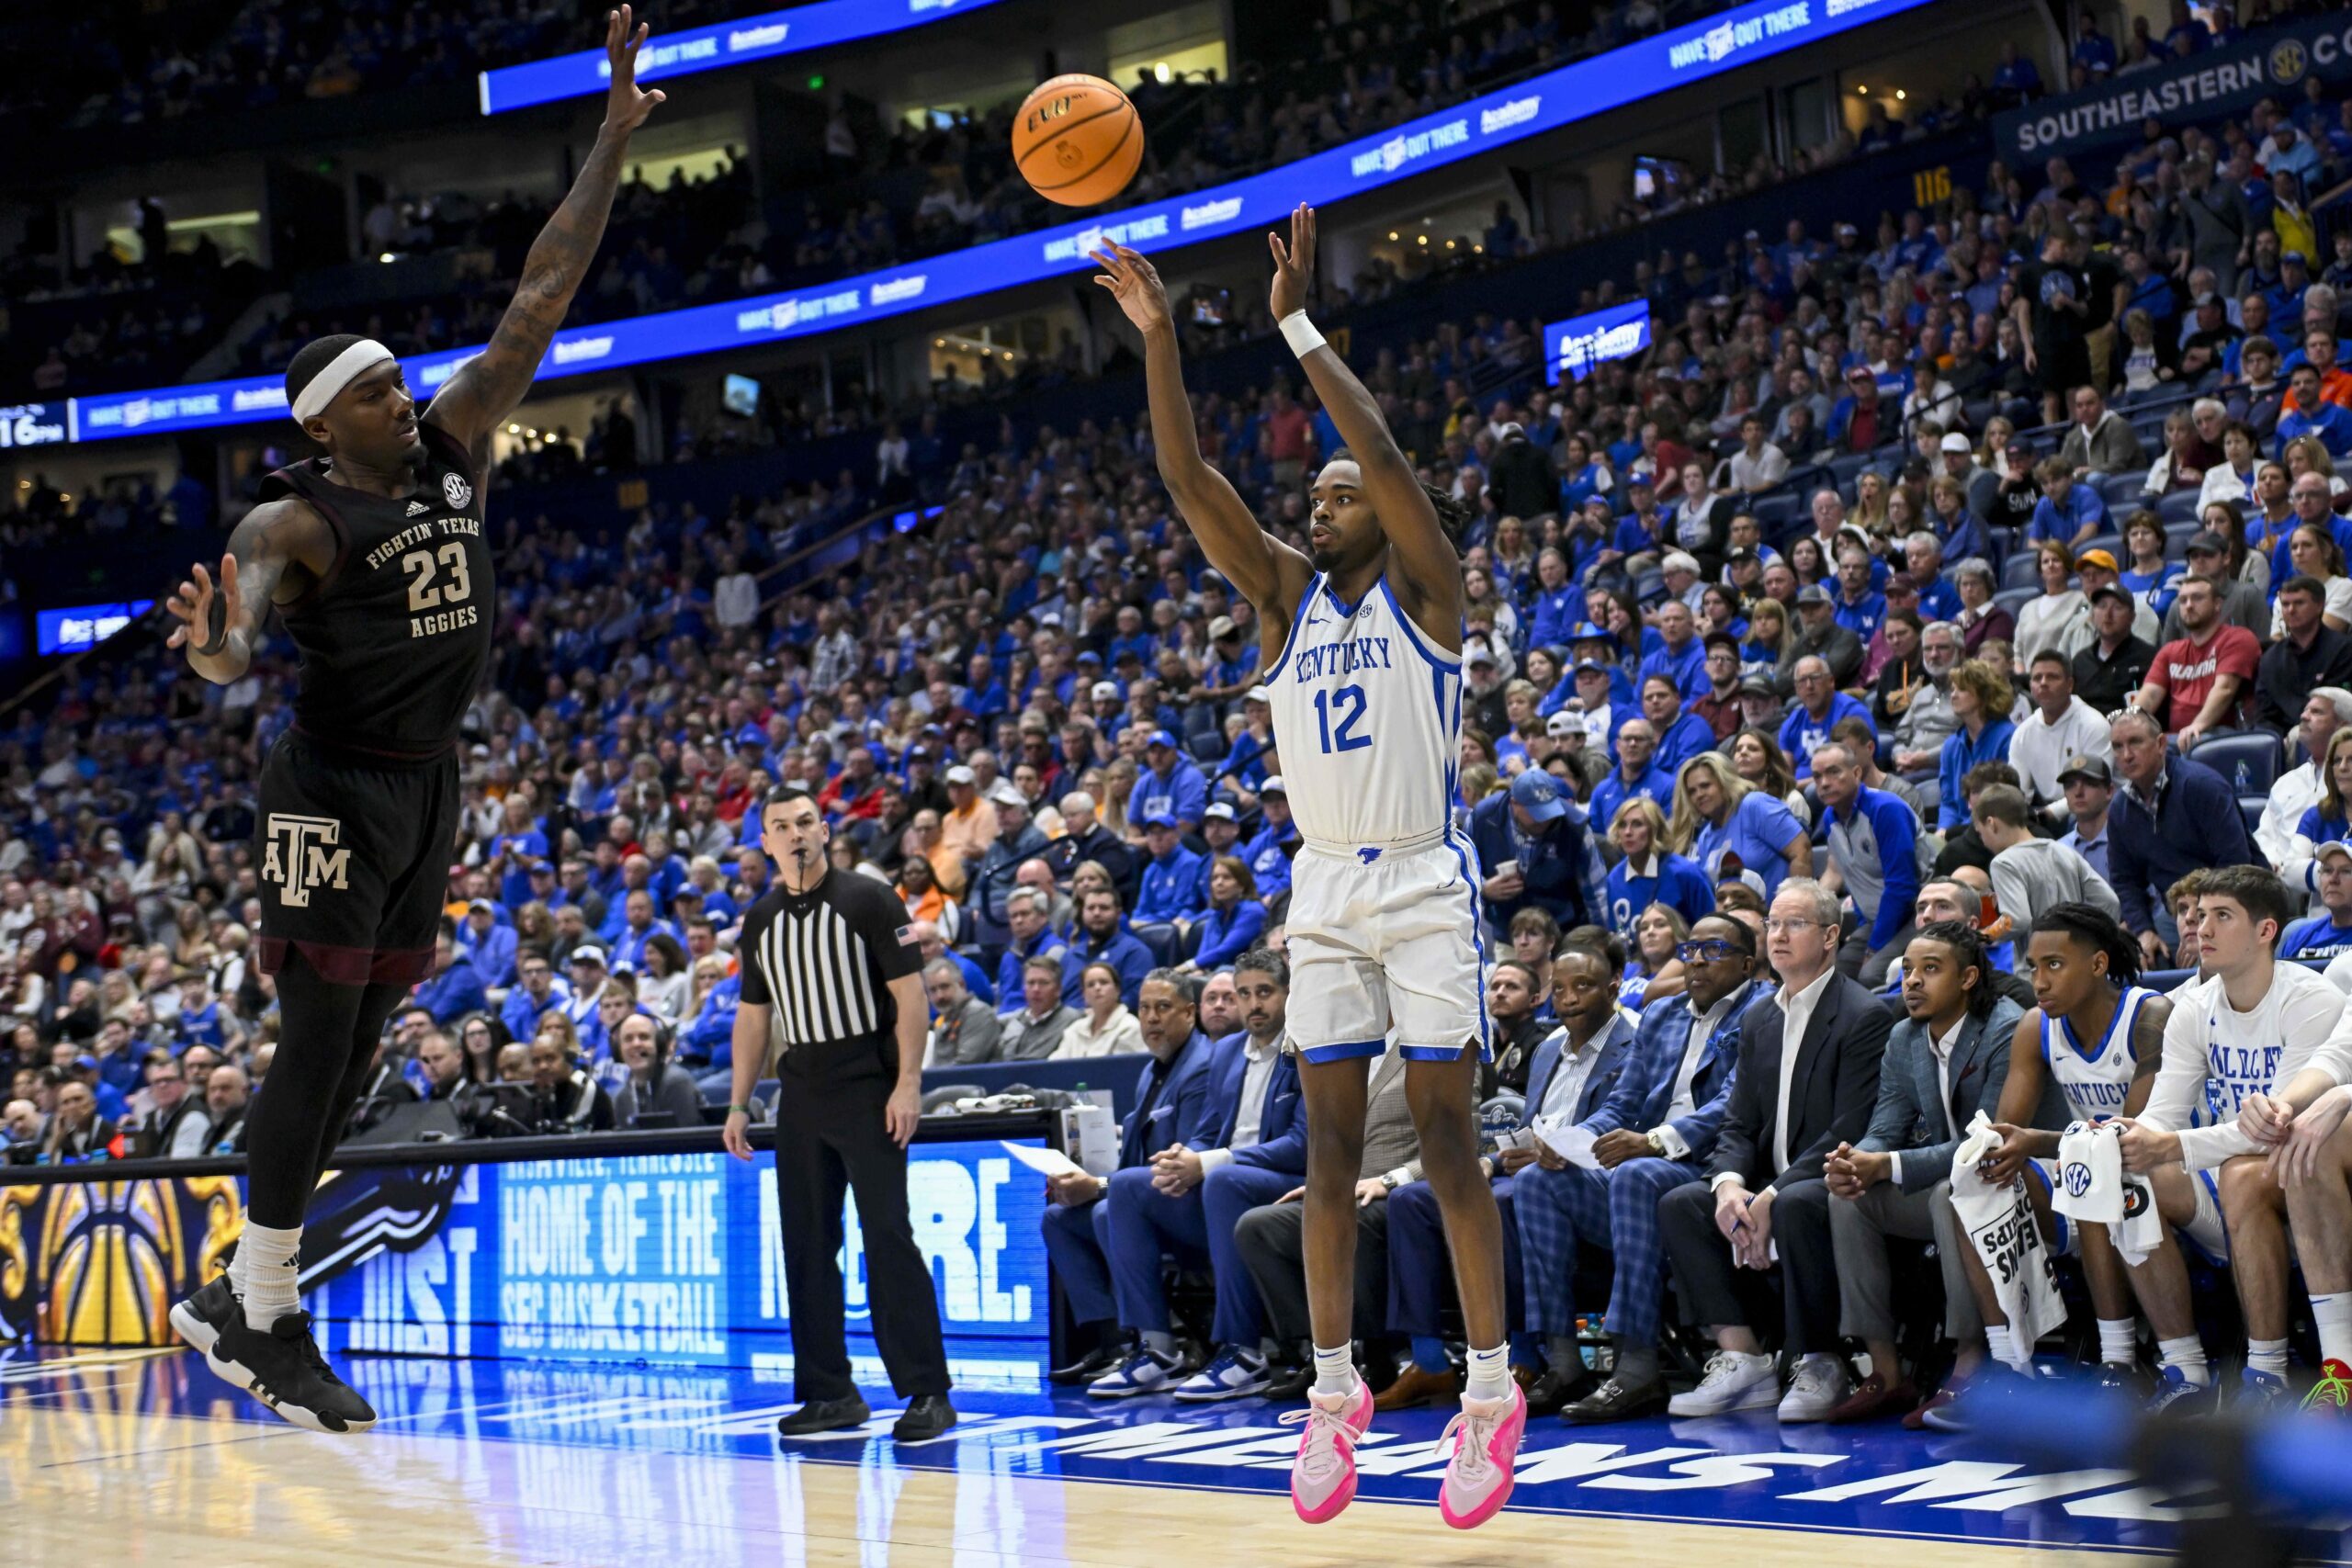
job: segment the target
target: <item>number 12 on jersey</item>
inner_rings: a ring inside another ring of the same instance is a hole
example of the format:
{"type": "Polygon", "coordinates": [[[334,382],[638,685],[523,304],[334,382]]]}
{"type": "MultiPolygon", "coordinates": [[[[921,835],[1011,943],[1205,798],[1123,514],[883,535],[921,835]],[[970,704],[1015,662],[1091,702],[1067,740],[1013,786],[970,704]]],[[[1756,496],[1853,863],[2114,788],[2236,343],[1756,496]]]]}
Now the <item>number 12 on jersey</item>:
{"type": "Polygon", "coordinates": [[[1366,698],[1362,686],[1351,684],[1327,691],[1317,690],[1314,701],[1320,735],[1321,750],[1325,753],[1342,752],[1372,746],[1372,736],[1352,733],[1365,713],[1366,698]]]}

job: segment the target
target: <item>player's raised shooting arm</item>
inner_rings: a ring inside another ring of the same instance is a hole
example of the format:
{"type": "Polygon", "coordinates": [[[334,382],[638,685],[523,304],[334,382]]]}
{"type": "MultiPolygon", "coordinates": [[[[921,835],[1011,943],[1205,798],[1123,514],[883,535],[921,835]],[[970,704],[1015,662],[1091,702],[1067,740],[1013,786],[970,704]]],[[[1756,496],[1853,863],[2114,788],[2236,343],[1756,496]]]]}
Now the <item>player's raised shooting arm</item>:
{"type": "Polygon", "coordinates": [[[1095,280],[1110,293],[1143,337],[1153,445],[1159,473],[1211,565],[1271,622],[1284,625],[1314,571],[1305,557],[1265,532],[1226,477],[1203,457],[1181,367],[1181,352],[1162,281],[1146,256],[1124,245],[1108,245],[1091,257],[1106,270],[1095,280]]]}
{"type": "Polygon", "coordinates": [[[521,402],[596,254],[616,194],[630,135],[665,96],[662,90],[639,91],[634,79],[635,61],[650,28],[633,21],[632,9],[625,6],[608,14],[605,48],[612,73],[607,111],[597,138],[571,190],[533,244],[525,260],[519,288],[483,352],[459,367],[432,402],[424,417],[465,443],[478,468],[487,464],[490,435],[521,402]]]}
{"type": "MultiPolygon", "coordinates": [[[[1396,444],[1374,397],[1340,355],[1325,343],[1299,356],[1311,384],[1359,467],[1365,491],[1390,546],[1404,567],[1402,585],[1417,594],[1440,629],[1459,625],[1462,615],[1461,561],[1411,464],[1396,444]]],[[[1276,268],[1271,294],[1272,310],[1278,322],[1305,310],[1317,244],[1315,209],[1302,204],[1293,214],[1289,244],[1278,235],[1268,236],[1276,268]]]]}
{"type": "Polygon", "coordinates": [[[232,532],[216,576],[199,562],[164,602],[165,613],[175,622],[166,646],[184,649],[191,670],[214,684],[228,684],[246,673],[273,603],[283,589],[296,592],[330,569],[335,542],[318,514],[304,502],[289,498],[263,503],[248,513],[232,532]]]}

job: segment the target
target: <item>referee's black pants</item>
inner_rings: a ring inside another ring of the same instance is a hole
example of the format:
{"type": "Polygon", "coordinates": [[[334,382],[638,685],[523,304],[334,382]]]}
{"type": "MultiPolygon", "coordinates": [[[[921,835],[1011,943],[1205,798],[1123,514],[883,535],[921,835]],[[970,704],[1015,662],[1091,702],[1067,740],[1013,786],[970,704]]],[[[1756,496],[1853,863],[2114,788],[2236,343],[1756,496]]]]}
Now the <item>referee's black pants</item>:
{"type": "Polygon", "coordinates": [[[873,1333],[895,1392],[902,1399],[947,1393],[950,1385],[931,1271],[915,1243],[908,1207],[907,1153],[889,1135],[884,1118],[891,1080],[877,1077],[842,1082],[813,1082],[786,1075],[782,1078],[776,1125],[775,1168],[797,1399],[808,1401],[845,1398],[856,1393],[845,1343],[843,1281],[838,1259],[844,1242],[844,1196],[854,1190],[860,1215],[873,1333]]]}

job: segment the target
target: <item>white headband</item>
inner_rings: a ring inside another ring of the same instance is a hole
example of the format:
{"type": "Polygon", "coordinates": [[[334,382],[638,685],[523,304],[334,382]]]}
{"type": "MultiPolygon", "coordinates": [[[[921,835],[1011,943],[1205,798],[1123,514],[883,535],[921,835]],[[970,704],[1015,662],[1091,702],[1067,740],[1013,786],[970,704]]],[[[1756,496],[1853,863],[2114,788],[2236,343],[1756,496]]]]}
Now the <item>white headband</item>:
{"type": "Polygon", "coordinates": [[[363,338],[348,345],[302,389],[292,404],[291,412],[299,422],[319,415],[355,378],[376,365],[397,356],[376,340],[363,338]]]}

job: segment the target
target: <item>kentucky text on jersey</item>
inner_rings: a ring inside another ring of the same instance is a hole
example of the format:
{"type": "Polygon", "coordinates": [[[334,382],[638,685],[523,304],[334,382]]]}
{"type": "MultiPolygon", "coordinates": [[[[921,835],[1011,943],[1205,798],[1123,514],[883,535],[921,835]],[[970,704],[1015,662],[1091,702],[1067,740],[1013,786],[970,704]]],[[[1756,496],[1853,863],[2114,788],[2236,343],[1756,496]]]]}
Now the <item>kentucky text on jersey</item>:
{"type": "Polygon", "coordinates": [[[1351,674],[1365,669],[1393,669],[1389,638],[1383,636],[1355,639],[1341,640],[1298,650],[1296,657],[1296,678],[1303,682],[1351,674]]]}
{"type": "Polygon", "coordinates": [[[2236,1118],[2247,1095],[2272,1092],[2284,1044],[2237,1047],[2215,1041],[2209,1045],[2210,1072],[2206,1086],[2208,1104],[2218,1123],[2236,1118]]]}
{"type": "Polygon", "coordinates": [[[368,554],[367,564],[371,570],[378,569],[407,549],[435,536],[479,536],[481,528],[476,520],[459,515],[421,522],[390,536],[368,554]]]}

